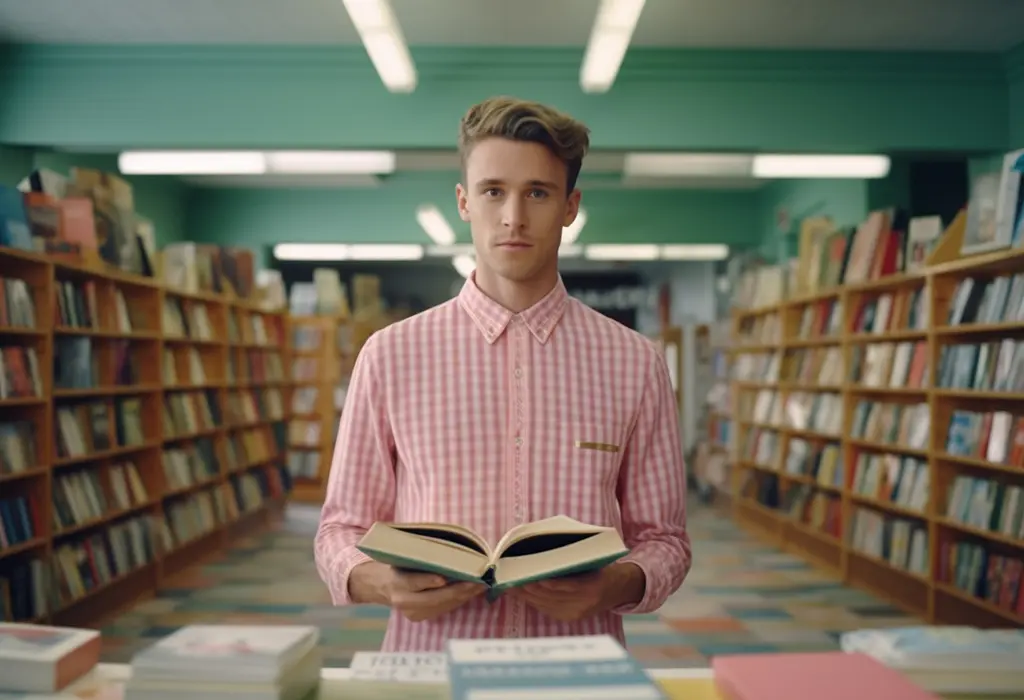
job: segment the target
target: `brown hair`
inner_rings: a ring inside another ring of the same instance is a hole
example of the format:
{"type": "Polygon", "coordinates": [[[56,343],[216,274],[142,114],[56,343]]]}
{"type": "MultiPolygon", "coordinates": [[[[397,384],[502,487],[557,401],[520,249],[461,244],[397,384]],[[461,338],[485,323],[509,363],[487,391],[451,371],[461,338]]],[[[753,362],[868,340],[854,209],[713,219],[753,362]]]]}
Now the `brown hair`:
{"type": "Polygon", "coordinates": [[[567,195],[574,190],[584,158],[589,148],[589,128],[570,116],[546,105],[510,97],[501,96],[488,99],[471,107],[460,121],[458,144],[464,170],[467,156],[475,144],[485,139],[495,137],[540,144],[546,147],[567,166],[567,195]]]}

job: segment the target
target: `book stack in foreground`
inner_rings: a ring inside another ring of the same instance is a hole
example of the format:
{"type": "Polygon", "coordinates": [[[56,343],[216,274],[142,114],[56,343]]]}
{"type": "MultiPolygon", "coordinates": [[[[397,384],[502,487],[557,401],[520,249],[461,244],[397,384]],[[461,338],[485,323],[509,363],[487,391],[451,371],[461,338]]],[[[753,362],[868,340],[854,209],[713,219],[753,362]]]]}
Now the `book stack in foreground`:
{"type": "Polygon", "coordinates": [[[839,640],[844,651],[868,654],[887,666],[896,670],[930,691],[946,695],[990,695],[1024,697],[1024,630],[983,629],[967,626],[913,626],[899,628],[859,630],[843,634],[839,640]]]}
{"type": "Polygon", "coordinates": [[[318,646],[319,628],[304,626],[270,626],[192,625],[182,628],[135,655],[131,664],[131,677],[125,687],[125,700],[176,700],[180,698],[211,700],[300,700],[319,688],[322,660],[318,646]]]}
{"type": "Polygon", "coordinates": [[[46,695],[61,691],[90,672],[98,663],[101,645],[100,633],[94,630],[54,627],[30,624],[10,623],[0,623],[0,697],[24,697],[28,694],[46,695]]]}

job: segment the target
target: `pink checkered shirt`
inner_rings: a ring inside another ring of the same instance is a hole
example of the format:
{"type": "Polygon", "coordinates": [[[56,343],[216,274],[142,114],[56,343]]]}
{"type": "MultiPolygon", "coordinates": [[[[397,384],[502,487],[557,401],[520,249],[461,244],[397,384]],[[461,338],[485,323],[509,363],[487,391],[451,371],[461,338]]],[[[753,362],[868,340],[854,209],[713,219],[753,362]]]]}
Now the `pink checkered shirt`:
{"type": "Polygon", "coordinates": [[[348,390],[315,544],[316,563],[336,605],[351,604],[347,581],[354,566],[369,560],[354,546],[374,521],[449,522],[468,526],[493,544],[515,524],[561,514],[586,522],[618,528],[631,551],[623,560],[636,563],[646,574],[646,593],[638,605],[568,624],[553,620],[507,595],[490,604],[483,596],[440,618],[416,623],[392,613],[384,640],[383,651],[439,651],[446,639],[609,634],[625,643],[621,614],[653,612],[680,586],[690,568],[691,554],[685,514],[686,483],[675,399],[665,362],[651,341],[569,297],[561,280],[543,300],[516,315],[484,295],[470,278],[457,298],[375,333],[361,351],[348,390]],[[618,452],[575,447],[577,441],[618,445],[618,452]]]}

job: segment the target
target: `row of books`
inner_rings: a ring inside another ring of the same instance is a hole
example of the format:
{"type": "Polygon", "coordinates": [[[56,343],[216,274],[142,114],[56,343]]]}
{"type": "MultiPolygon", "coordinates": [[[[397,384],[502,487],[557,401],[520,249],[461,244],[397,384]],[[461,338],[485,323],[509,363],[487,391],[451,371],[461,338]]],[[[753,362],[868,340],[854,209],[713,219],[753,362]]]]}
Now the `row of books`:
{"type": "Polygon", "coordinates": [[[55,533],[73,530],[103,518],[112,513],[124,513],[150,504],[151,500],[137,467],[132,461],[114,464],[106,468],[84,468],[55,476],[52,492],[52,519],[55,533]]]}
{"type": "Polygon", "coordinates": [[[981,530],[1000,534],[1009,539],[1024,541],[1024,489],[1019,485],[1012,485],[996,479],[976,477],[961,474],[956,476],[947,492],[945,515],[950,520],[981,530]]]}
{"type": "Polygon", "coordinates": [[[952,412],[949,422],[945,445],[946,452],[955,456],[977,459],[1007,466],[1024,467],[1024,416],[1019,416],[1007,411],[975,411],[958,409],[952,412]]]}
{"type": "Polygon", "coordinates": [[[841,488],[844,482],[844,475],[842,451],[839,443],[812,441],[797,437],[790,437],[782,470],[788,475],[811,478],[819,485],[841,488]]]}
{"type": "MultiPolygon", "coordinates": [[[[99,527],[70,533],[55,546],[52,560],[46,561],[39,557],[16,560],[0,574],[0,598],[5,620],[28,620],[35,619],[74,602],[105,584],[151,563],[157,555],[171,552],[261,507],[270,499],[280,498],[291,489],[291,480],[286,471],[277,466],[232,475],[229,480],[206,489],[165,500],[162,518],[150,513],[138,514],[136,506],[144,502],[144,486],[127,496],[133,504],[131,508],[119,508],[123,503],[107,503],[103,515],[115,515],[99,527]]],[[[73,490],[65,501],[67,507],[77,509],[71,520],[96,512],[92,500],[110,495],[101,488],[97,491],[73,490]]],[[[79,488],[89,481],[78,481],[79,488]]]]}
{"type": "Polygon", "coordinates": [[[938,581],[955,588],[978,600],[986,601],[993,606],[1015,615],[1018,620],[1024,620],[1024,595],[1021,590],[1022,574],[1024,570],[1024,559],[1019,555],[1011,556],[976,542],[962,540],[958,541],[945,541],[939,546],[938,581]]]}
{"type": "Polygon", "coordinates": [[[0,551],[8,547],[13,547],[34,540],[38,535],[36,528],[38,520],[38,513],[29,497],[22,495],[10,497],[5,496],[0,499],[0,551]]]}
{"type": "Polygon", "coordinates": [[[1024,274],[1002,275],[991,278],[967,277],[959,282],[950,303],[947,318],[947,324],[955,326],[974,324],[990,324],[1010,322],[1018,322],[1024,320],[1024,274]]]}
{"type": "Polygon", "coordinates": [[[905,341],[894,343],[885,342],[854,346],[851,352],[849,374],[851,382],[857,385],[874,388],[892,387],[899,388],[925,388],[929,383],[929,374],[928,343],[921,341],[905,341]]]}
{"type": "Polygon", "coordinates": [[[960,343],[942,346],[937,375],[937,385],[943,388],[1016,393],[1024,392],[1024,341],[1010,338],[982,343],[960,343]]]}
{"type": "Polygon", "coordinates": [[[41,397],[43,393],[43,386],[40,371],[38,354],[35,348],[26,346],[14,345],[6,345],[0,348],[0,400],[7,399],[41,397]]]}
{"type": "Polygon", "coordinates": [[[923,513],[928,505],[931,485],[931,475],[928,461],[916,457],[877,453],[866,451],[858,451],[854,469],[853,481],[851,488],[852,493],[875,500],[894,504],[905,510],[923,513]]]}
{"type": "Polygon", "coordinates": [[[913,289],[902,288],[891,292],[883,292],[876,295],[864,295],[859,298],[849,328],[852,334],[881,334],[911,330],[924,331],[928,326],[930,318],[930,303],[924,287],[920,286],[913,289]]]}
{"type": "Polygon", "coordinates": [[[0,421],[0,476],[13,475],[34,469],[41,466],[37,450],[37,438],[35,430],[35,424],[30,420],[0,421]]]}
{"type": "Polygon", "coordinates": [[[81,402],[68,406],[57,407],[56,416],[57,452],[60,459],[80,459],[94,453],[109,450],[115,447],[136,447],[145,444],[147,440],[143,427],[142,413],[143,409],[142,399],[135,397],[120,397],[113,400],[100,400],[81,402]]]}
{"type": "Polygon", "coordinates": [[[858,506],[853,509],[849,527],[849,542],[853,550],[877,560],[884,560],[894,568],[924,577],[928,576],[930,571],[929,556],[929,536],[927,524],[920,521],[892,515],[864,506],[858,506]]]}
{"type": "Polygon", "coordinates": [[[36,304],[31,289],[25,280],[16,277],[0,276],[0,327],[9,328],[37,328],[36,304]]]}

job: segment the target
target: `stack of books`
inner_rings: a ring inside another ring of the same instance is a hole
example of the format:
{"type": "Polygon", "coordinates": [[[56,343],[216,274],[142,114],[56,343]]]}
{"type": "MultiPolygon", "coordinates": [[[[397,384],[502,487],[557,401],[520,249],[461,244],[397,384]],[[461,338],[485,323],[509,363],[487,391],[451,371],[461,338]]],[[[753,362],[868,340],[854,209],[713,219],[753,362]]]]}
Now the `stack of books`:
{"type": "Polygon", "coordinates": [[[1024,631],[1017,629],[983,629],[967,626],[911,626],[898,628],[859,630],[845,633],[840,637],[841,648],[846,652],[867,654],[889,667],[895,669],[921,686],[935,693],[948,694],[1007,695],[1024,695],[1024,631]]]}
{"type": "Polygon", "coordinates": [[[131,663],[131,676],[125,688],[125,700],[177,700],[181,698],[213,700],[300,700],[319,688],[322,659],[318,646],[319,629],[311,626],[241,626],[194,625],[184,627],[136,654],[131,663]]]}
{"type": "Polygon", "coordinates": [[[101,645],[100,633],[92,630],[19,623],[0,623],[0,697],[10,694],[46,694],[57,693],[89,673],[99,661],[101,645]]]}
{"type": "Polygon", "coordinates": [[[449,688],[446,658],[443,653],[387,652],[374,652],[362,651],[354,654],[350,667],[351,675],[344,683],[344,699],[349,700],[449,700],[449,688]]]}

